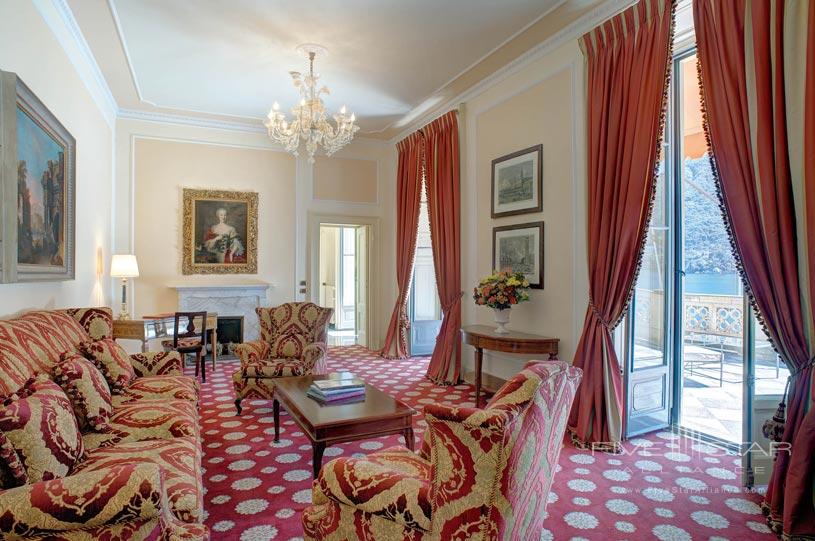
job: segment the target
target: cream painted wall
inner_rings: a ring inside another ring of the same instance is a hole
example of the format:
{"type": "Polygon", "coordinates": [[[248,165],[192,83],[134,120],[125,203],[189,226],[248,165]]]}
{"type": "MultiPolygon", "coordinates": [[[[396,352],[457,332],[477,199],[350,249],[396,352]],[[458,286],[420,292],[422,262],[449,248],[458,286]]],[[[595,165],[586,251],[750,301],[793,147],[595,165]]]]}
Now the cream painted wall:
{"type": "Polygon", "coordinates": [[[374,204],[378,203],[377,168],[376,160],[370,160],[318,157],[314,165],[314,199],[358,203],[370,203],[374,204]]]}
{"type": "MultiPolygon", "coordinates": [[[[53,6],[27,1],[10,0],[0,2],[0,69],[17,73],[76,139],[76,280],[31,284],[0,284],[0,318],[35,308],[53,308],[73,306],[103,305],[111,303],[108,269],[111,250],[111,220],[113,133],[87,87],[37,7],[53,10],[53,6]]],[[[46,12],[54,21],[57,14],[46,12]]]]}
{"type": "MultiPolygon", "coordinates": [[[[160,141],[162,147],[200,147],[204,156],[191,165],[209,179],[204,187],[227,188],[240,182],[240,189],[253,189],[261,193],[260,224],[272,228],[267,236],[261,231],[258,259],[275,258],[268,270],[260,269],[261,274],[239,277],[275,283],[267,303],[274,303],[311,298],[311,283],[305,294],[299,293],[301,279],[310,282],[309,257],[309,216],[347,217],[350,223],[355,219],[372,219],[379,222],[380,235],[373,240],[378,253],[371,266],[378,279],[371,280],[372,343],[378,346],[384,327],[381,314],[387,309],[381,300],[391,293],[389,281],[380,278],[395,274],[392,260],[384,260],[390,250],[379,248],[381,238],[392,233],[393,224],[385,218],[391,208],[381,202],[394,190],[384,180],[390,167],[391,147],[380,141],[358,138],[337,154],[337,158],[321,159],[321,167],[326,176],[342,184],[347,172],[347,162],[361,162],[369,170],[374,163],[377,200],[373,202],[352,202],[316,199],[314,195],[314,166],[303,156],[295,158],[275,147],[264,133],[227,130],[120,118],[116,124],[116,188],[115,213],[116,233],[114,244],[116,251],[126,253],[135,250],[142,266],[149,263],[142,263],[142,231],[140,215],[145,204],[140,202],[140,196],[170,194],[169,200],[160,202],[166,209],[161,222],[172,231],[169,245],[153,254],[171,260],[173,264],[163,264],[155,276],[145,281],[145,268],[134,284],[135,298],[131,313],[142,314],[159,309],[172,311],[176,297],[172,289],[159,296],[159,284],[189,280],[203,281],[230,280],[229,276],[181,276],[178,258],[181,218],[179,178],[190,173],[176,155],[162,157],[163,164],[156,173],[164,175],[165,182],[156,182],[153,174],[147,172],[138,148],[146,141],[160,141]],[[276,156],[290,164],[284,172],[275,164],[261,165],[242,181],[229,168],[245,152],[276,156]],[[285,180],[291,184],[287,195],[276,194],[272,214],[263,210],[264,191],[285,180]],[[264,240],[273,236],[278,244],[270,247],[264,240]],[[171,170],[176,178],[166,178],[171,170]]],[[[155,207],[151,205],[149,213],[155,215],[155,207]]],[[[203,183],[190,181],[189,186],[203,183]]]]}
{"type": "MultiPolygon", "coordinates": [[[[462,256],[464,263],[463,286],[468,292],[479,278],[492,272],[492,227],[540,221],[544,221],[544,290],[532,290],[531,302],[513,307],[510,327],[516,330],[560,338],[560,357],[571,361],[582,325],[582,317],[586,301],[584,244],[584,181],[577,160],[582,121],[576,110],[582,86],[577,79],[583,73],[576,44],[562,47],[520,74],[507,80],[467,103],[464,108],[466,130],[465,149],[469,170],[463,181],[464,220],[473,226],[462,228],[462,256]],[[537,143],[543,145],[543,212],[496,219],[490,217],[491,195],[491,160],[537,143]]],[[[486,353],[484,371],[506,378],[517,372],[528,357],[486,353]]],[[[465,301],[464,324],[493,324],[491,311],[465,301]]],[[[464,352],[466,365],[471,365],[472,350],[468,346],[464,352]]]]}
{"type": "Polygon", "coordinates": [[[245,148],[159,139],[136,138],[133,142],[135,251],[140,267],[140,275],[136,284],[135,312],[139,314],[173,311],[178,307],[176,291],[167,286],[180,283],[232,283],[245,279],[258,280],[272,284],[266,301],[275,304],[291,300],[294,271],[294,236],[295,162],[290,155],[272,150],[245,148]],[[258,273],[253,275],[205,276],[186,276],[181,274],[182,206],[182,188],[217,189],[258,192],[258,273]]]}

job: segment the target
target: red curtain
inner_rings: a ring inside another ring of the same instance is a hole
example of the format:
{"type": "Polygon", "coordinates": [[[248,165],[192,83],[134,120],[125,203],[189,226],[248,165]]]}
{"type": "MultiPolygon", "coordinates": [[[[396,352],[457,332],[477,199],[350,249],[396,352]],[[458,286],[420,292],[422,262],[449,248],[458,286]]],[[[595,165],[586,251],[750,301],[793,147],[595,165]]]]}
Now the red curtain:
{"type": "Polygon", "coordinates": [[[801,427],[813,404],[815,348],[815,2],[748,0],[722,2],[718,0],[694,0],[694,15],[707,134],[717,176],[724,214],[749,296],[771,342],[790,368],[786,424],[779,430],[781,442],[791,446],[792,453],[778,452],[765,500],[765,511],[775,532],[791,537],[815,535],[812,472],[812,416],[805,431],[801,427]],[[792,468],[791,458],[801,466],[803,460],[809,467],[792,468]]]}
{"type": "Polygon", "coordinates": [[[455,384],[460,380],[461,357],[461,340],[460,335],[461,315],[460,224],[460,166],[458,125],[456,112],[449,112],[423,128],[426,144],[425,153],[427,196],[433,258],[439,297],[443,314],[443,319],[426,376],[436,384],[455,384]]]}
{"type": "Polygon", "coordinates": [[[569,432],[576,445],[591,445],[594,449],[617,450],[622,436],[622,387],[620,369],[610,333],[622,316],[632,294],[647,229],[654,190],[655,176],[664,118],[671,53],[673,22],[673,0],[641,0],[635,5],[583,36],[580,45],[587,62],[588,92],[588,251],[590,302],[585,319],[583,332],[575,353],[574,365],[582,369],[584,377],[570,415],[569,432]]]}
{"type": "Polygon", "coordinates": [[[409,321],[407,315],[407,297],[412,277],[417,237],[422,180],[422,167],[424,140],[421,132],[415,132],[396,144],[398,152],[396,234],[396,263],[398,294],[386,335],[384,346],[380,351],[380,355],[391,358],[405,358],[409,355],[408,346],[408,335],[409,321]]]}

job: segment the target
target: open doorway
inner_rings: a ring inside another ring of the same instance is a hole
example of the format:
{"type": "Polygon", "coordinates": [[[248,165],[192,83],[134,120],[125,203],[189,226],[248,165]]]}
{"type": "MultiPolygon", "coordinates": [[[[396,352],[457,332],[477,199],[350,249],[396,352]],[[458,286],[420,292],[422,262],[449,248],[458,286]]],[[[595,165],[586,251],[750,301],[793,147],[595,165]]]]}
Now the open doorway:
{"type": "Polygon", "coordinates": [[[408,313],[410,320],[410,352],[411,356],[431,355],[434,349],[442,320],[442,313],[438,295],[433,256],[426,192],[423,188],[420,203],[420,207],[413,275],[411,282],[408,309],[408,313]]]}
{"type": "Polygon", "coordinates": [[[334,224],[320,223],[319,228],[319,264],[318,301],[321,306],[333,308],[335,313],[329,323],[328,345],[368,345],[368,245],[370,234],[368,225],[350,224],[334,224]]]}

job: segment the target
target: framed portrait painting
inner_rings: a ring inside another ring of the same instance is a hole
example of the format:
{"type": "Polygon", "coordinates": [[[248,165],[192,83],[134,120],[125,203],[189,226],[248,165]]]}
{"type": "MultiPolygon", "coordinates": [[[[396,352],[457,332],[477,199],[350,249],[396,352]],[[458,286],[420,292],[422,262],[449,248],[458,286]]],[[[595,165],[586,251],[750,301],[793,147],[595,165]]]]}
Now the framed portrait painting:
{"type": "Polygon", "coordinates": [[[491,218],[538,212],[542,211],[542,145],[537,145],[496,159],[492,161],[491,196],[492,205],[491,210],[491,218]]]}
{"type": "Polygon", "coordinates": [[[0,145],[2,165],[0,193],[2,193],[2,223],[0,230],[2,241],[2,277],[5,282],[48,281],[70,280],[75,278],[75,229],[76,141],[70,133],[26,85],[14,73],[0,72],[0,145]]]}
{"type": "Polygon", "coordinates": [[[189,189],[185,188],[183,192],[183,250],[182,273],[186,275],[193,274],[257,274],[257,227],[258,193],[252,192],[189,189]]]}
{"type": "Polygon", "coordinates": [[[509,270],[523,273],[533,289],[543,289],[544,285],[544,221],[497,227],[493,228],[493,269],[498,270],[509,270]]]}

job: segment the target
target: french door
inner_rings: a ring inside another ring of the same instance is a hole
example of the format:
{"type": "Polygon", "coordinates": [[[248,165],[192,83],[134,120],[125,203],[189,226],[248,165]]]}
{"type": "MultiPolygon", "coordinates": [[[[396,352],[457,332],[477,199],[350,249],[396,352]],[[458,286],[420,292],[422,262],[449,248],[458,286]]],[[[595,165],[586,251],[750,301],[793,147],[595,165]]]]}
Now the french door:
{"type": "Polygon", "coordinates": [[[695,51],[689,50],[675,56],[669,105],[663,145],[656,183],[656,194],[640,271],[626,325],[626,435],[631,436],[671,426],[681,431],[736,449],[751,438],[750,418],[754,369],[752,363],[750,312],[741,286],[721,212],[703,129],[695,51]]]}

